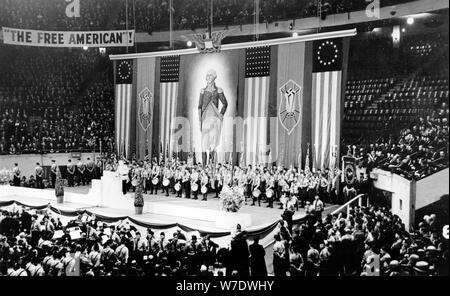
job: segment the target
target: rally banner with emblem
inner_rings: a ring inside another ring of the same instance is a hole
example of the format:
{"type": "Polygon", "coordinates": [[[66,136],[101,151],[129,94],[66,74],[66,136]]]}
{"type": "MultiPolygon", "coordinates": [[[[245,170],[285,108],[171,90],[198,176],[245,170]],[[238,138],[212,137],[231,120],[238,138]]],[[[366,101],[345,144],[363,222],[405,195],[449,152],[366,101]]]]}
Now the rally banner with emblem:
{"type": "Polygon", "coordinates": [[[300,166],[301,152],[307,150],[308,135],[305,131],[309,125],[305,121],[308,117],[310,97],[310,89],[309,84],[311,73],[311,69],[309,61],[311,56],[311,46],[309,41],[278,46],[277,86],[276,105],[276,115],[277,119],[276,132],[277,137],[271,137],[271,143],[275,138],[275,148],[277,156],[278,164],[287,166],[291,165],[300,166]]]}
{"type": "Polygon", "coordinates": [[[52,47],[107,47],[130,46],[134,46],[135,34],[134,30],[99,31],[47,31],[2,27],[3,37],[3,43],[7,44],[29,46],[52,47]]]}
{"type": "Polygon", "coordinates": [[[151,157],[152,153],[153,124],[154,120],[154,103],[155,99],[154,95],[155,79],[155,68],[156,58],[145,58],[137,60],[136,74],[136,87],[134,91],[136,116],[136,156],[138,159],[142,159],[151,157]]]}
{"type": "Polygon", "coordinates": [[[353,186],[356,181],[357,176],[356,167],[356,158],[351,155],[347,155],[342,157],[342,176],[344,183],[348,185],[349,186],[353,186]]]}

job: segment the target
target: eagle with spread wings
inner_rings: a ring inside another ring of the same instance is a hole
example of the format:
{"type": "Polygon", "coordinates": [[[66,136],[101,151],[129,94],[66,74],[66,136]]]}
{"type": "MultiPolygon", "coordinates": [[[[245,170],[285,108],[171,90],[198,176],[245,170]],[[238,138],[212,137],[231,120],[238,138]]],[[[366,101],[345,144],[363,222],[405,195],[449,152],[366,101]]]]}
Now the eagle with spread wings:
{"type": "Polygon", "coordinates": [[[220,50],[221,45],[221,41],[229,34],[230,30],[223,30],[219,31],[216,31],[211,33],[211,37],[209,33],[203,34],[201,33],[188,36],[191,41],[195,42],[196,45],[200,52],[205,53],[215,52],[219,52],[220,50]]]}

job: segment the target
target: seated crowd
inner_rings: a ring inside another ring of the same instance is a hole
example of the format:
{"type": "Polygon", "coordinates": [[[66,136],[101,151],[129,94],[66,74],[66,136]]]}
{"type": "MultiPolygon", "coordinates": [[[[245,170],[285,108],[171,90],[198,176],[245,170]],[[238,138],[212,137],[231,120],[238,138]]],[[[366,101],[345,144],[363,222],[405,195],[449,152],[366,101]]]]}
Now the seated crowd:
{"type": "Polygon", "coordinates": [[[45,153],[51,152],[92,151],[95,145],[98,151],[101,141],[104,150],[112,149],[113,139],[113,87],[111,82],[103,75],[92,81],[89,75],[93,70],[100,57],[92,51],[71,50],[49,50],[43,49],[30,51],[30,49],[14,48],[14,57],[1,71],[9,75],[0,75],[0,154],[45,153]]]}
{"type": "Polygon", "coordinates": [[[449,109],[448,104],[442,103],[441,107],[434,111],[429,115],[425,117],[420,117],[414,121],[407,127],[401,130],[398,137],[381,138],[374,143],[357,145],[355,155],[359,160],[359,166],[366,168],[368,173],[376,167],[391,171],[401,175],[409,179],[420,179],[449,166],[449,147],[448,143],[449,131],[448,123],[449,109]]]}
{"type": "MultiPolygon", "coordinates": [[[[3,210],[0,216],[0,276],[66,276],[78,270],[81,276],[161,276],[182,275],[203,276],[224,275],[245,276],[267,275],[267,253],[256,236],[251,236],[238,225],[232,233],[228,246],[219,246],[209,234],[191,235],[179,230],[169,237],[162,231],[154,232],[150,227],[142,233],[127,220],[110,223],[98,220],[93,213],[90,217],[80,213],[78,217],[65,223],[56,215],[47,210],[33,210],[25,208],[3,210]],[[73,255],[79,255],[79,266],[73,255]]],[[[440,226],[435,215],[427,216],[419,223],[416,231],[407,232],[401,219],[382,207],[352,207],[348,215],[344,213],[329,215],[321,222],[311,213],[301,222],[291,227],[283,219],[278,223],[274,237],[273,254],[273,275],[278,276],[371,275],[375,270],[369,265],[374,255],[380,258],[379,273],[384,276],[421,275],[444,275],[449,273],[448,241],[442,240],[440,226]]]]}
{"type": "MultiPolygon", "coordinates": [[[[0,0],[0,26],[47,30],[70,30],[74,31],[134,28],[138,31],[151,32],[155,30],[169,30],[169,0],[155,0],[151,1],[139,0],[109,0],[105,1],[85,0],[80,2],[80,17],[68,18],[65,13],[68,3],[62,0],[0,0]]],[[[318,16],[318,1],[306,0],[299,1],[289,0],[265,0],[260,2],[260,23],[270,23],[275,21],[318,16]]],[[[254,1],[250,0],[240,1],[232,0],[214,1],[213,7],[214,13],[214,25],[234,25],[251,24],[254,19],[254,1]]],[[[194,29],[207,26],[208,13],[208,1],[188,0],[173,0],[174,29],[194,29]]],[[[338,0],[321,0],[321,12],[323,16],[330,14],[343,13],[358,10],[364,10],[368,4],[365,0],[350,1],[338,0]]],[[[408,1],[406,0],[392,0],[381,2],[383,6],[408,1]]]]}
{"type": "Polygon", "coordinates": [[[367,169],[367,173],[376,167],[391,171],[410,179],[420,179],[448,166],[448,135],[449,89],[448,62],[448,54],[444,51],[448,46],[448,35],[436,32],[426,35],[414,35],[405,37],[399,48],[401,55],[395,55],[392,49],[392,41],[387,39],[369,38],[352,41],[352,51],[357,54],[349,60],[350,74],[346,87],[344,107],[343,140],[341,152],[345,153],[345,146],[353,146],[353,153],[359,160],[360,167],[367,169]],[[367,54],[374,55],[374,61],[365,59],[367,54]]]}

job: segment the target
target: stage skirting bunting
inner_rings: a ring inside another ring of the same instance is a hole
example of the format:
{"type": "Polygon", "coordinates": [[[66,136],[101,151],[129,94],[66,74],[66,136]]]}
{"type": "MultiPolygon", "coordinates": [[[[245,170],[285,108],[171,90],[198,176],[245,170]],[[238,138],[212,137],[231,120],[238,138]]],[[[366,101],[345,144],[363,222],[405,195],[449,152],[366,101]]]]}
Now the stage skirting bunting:
{"type": "Polygon", "coordinates": [[[158,53],[147,53],[111,56],[114,61],[116,142],[118,153],[128,158],[142,159],[151,156],[161,159],[189,159],[204,163],[212,160],[218,162],[231,162],[242,165],[275,163],[279,165],[309,166],[315,169],[332,168],[339,164],[339,146],[349,43],[349,38],[357,33],[354,29],[289,38],[223,46],[220,53],[200,54],[193,49],[158,53]],[[306,157],[312,163],[304,164],[306,157]]]}
{"type": "MultiPolygon", "coordinates": [[[[93,207],[89,209],[75,210],[68,210],[61,207],[52,205],[49,203],[45,203],[38,205],[22,203],[22,202],[14,200],[8,200],[6,201],[0,201],[0,209],[17,210],[17,206],[24,207],[29,210],[48,210],[52,212],[52,216],[60,217],[62,222],[67,222],[75,218],[80,214],[95,215],[99,221],[109,224],[116,224],[121,221],[127,221],[141,231],[141,233],[146,233],[146,229],[150,228],[157,234],[161,231],[166,232],[166,235],[171,232],[167,230],[179,229],[187,233],[192,233],[196,232],[200,235],[208,235],[212,238],[220,239],[224,243],[223,246],[227,245],[231,238],[231,232],[215,232],[207,231],[178,223],[161,224],[145,222],[128,216],[108,216],[97,213],[101,208],[93,207]]],[[[261,227],[253,227],[246,229],[249,241],[254,237],[258,236],[262,244],[266,246],[271,244],[273,241],[273,234],[276,232],[279,221],[278,220],[261,227]]],[[[302,223],[306,217],[294,220],[294,225],[302,223]]]]}

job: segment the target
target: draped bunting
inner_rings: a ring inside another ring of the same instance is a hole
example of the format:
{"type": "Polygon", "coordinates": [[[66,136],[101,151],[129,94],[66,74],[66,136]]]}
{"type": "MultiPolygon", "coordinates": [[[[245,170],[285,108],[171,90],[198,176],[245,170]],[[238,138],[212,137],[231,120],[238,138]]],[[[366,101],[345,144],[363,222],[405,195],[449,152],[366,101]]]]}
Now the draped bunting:
{"type": "MultiPolygon", "coordinates": [[[[0,208],[7,207],[7,206],[16,205],[36,210],[48,209],[54,213],[67,217],[75,217],[81,214],[95,215],[98,219],[100,221],[107,223],[114,223],[123,220],[128,220],[132,223],[141,227],[162,230],[177,227],[187,232],[197,231],[203,235],[209,234],[211,238],[216,238],[232,235],[230,231],[218,232],[206,231],[201,229],[192,227],[179,223],[170,223],[164,224],[147,222],[127,216],[108,216],[100,214],[98,212],[86,209],[68,210],[63,209],[53,206],[49,203],[41,205],[30,205],[14,200],[9,200],[7,201],[0,201],[0,208]]],[[[249,239],[256,236],[263,238],[267,237],[270,233],[274,231],[277,226],[279,221],[278,220],[274,222],[262,227],[257,228],[253,227],[246,230],[249,239]]],[[[299,224],[304,221],[305,217],[293,220],[294,225],[299,224]]]]}

